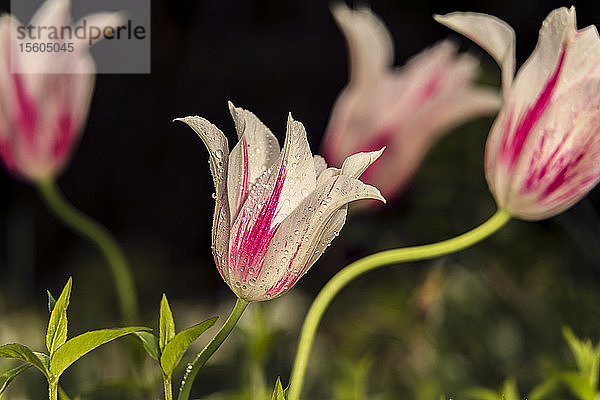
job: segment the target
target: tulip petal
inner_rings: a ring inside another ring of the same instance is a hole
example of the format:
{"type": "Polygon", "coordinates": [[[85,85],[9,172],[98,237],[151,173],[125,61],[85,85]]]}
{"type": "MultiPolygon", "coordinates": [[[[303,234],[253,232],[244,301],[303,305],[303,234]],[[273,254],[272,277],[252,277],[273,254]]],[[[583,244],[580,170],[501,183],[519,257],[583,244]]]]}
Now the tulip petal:
{"type": "MultiPolygon", "coordinates": [[[[43,115],[39,122],[37,138],[37,146],[44,150],[45,155],[37,154],[41,158],[46,158],[44,163],[49,174],[56,174],[64,167],[81,132],[87,117],[94,87],[95,75],[88,72],[95,69],[93,60],[89,54],[85,53],[71,60],[70,65],[73,73],[54,74],[51,79],[46,79],[44,83],[45,88],[44,93],[53,93],[53,102],[47,104],[43,115]]],[[[38,98],[38,105],[42,102],[44,98],[38,98]]]]}
{"type": "Polygon", "coordinates": [[[277,224],[284,220],[298,205],[298,204],[314,190],[316,186],[316,176],[314,160],[308,143],[305,129],[302,123],[294,120],[290,114],[287,121],[286,138],[282,152],[280,162],[281,168],[285,170],[285,174],[281,194],[281,200],[274,221],[277,224]]]}
{"type": "Polygon", "coordinates": [[[325,159],[321,156],[319,155],[315,155],[313,156],[316,178],[318,179],[322,172],[326,170],[327,168],[327,163],[325,159]]]}
{"type": "Polygon", "coordinates": [[[13,47],[13,43],[11,37],[12,32],[15,30],[19,23],[16,19],[9,14],[0,15],[0,110],[0,140],[6,141],[14,133],[12,117],[15,113],[18,106],[14,100],[16,97],[15,83],[11,73],[11,60],[16,51],[13,47]]]}
{"type": "Polygon", "coordinates": [[[209,163],[215,189],[214,197],[216,201],[213,217],[212,242],[213,255],[218,268],[224,280],[227,282],[229,278],[229,272],[227,268],[227,263],[229,247],[230,227],[229,206],[227,196],[227,179],[229,148],[226,136],[214,125],[205,119],[197,116],[190,116],[174,119],[185,123],[193,129],[201,139],[209,152],[209,163]]]}
{"type": "Polygon", "coordinates": [[[368,85],[379,78],[386,69],[391,66],[394,58],[393,44],[390,35],[382,21],[367,8],[360,8],[354,11],[341,2],[332,6],[332,13],[336,21],[343,32],[346,39],[350,56],[350,78],[351,84],[368,85]]]}
{"type": "MultiPolygon", "coordinates": [[[[97,13],[89,14],[74,23],[75,27],[83,25],[85,20],[86,25],[96,27],[104,31],[105,28],[109,27],[114,28],[122,25],[127,22],[126,12],[99,12],[97,13]]],[[[76,51],[83,52],[87,52],[89,48],[104,38],[102,35],[100,37],[91,39],[88,37],[81,39],[75,37],[68,39],[74,43],[76,51]]]]}
{"type": "Polygon", "coordinates": [[[506,108],[514,113],[517,122],[524,118],[522,114],[530,111],[533,106],[533,102],[543,96],[558,96],[577,82],[586,79],[600,79],[600,66],[598,62],[600,55],[600,41],[595,27],[591,26],[580,31],[576,30],[576,17],[574,8],[568,9],[563,7],[552,11],[543,22],[536,47],[531,55],[521,68],[510,91],[510,102],[506,108]],[[554,85],[549,93],[544,93],[550,85],[554,85]]]}
{"type": "Polygon", "coordinates": [[[286,138],[280,157],[256,182],[232,225],[232,234],[229,249],[229,271],[235,278],[232,282],[234,292],[239,295],[244,289],[245,282],[249,275],[256,274],[262,267],[264,255],[272,238],[282,221],[297,207],[299,203],[313,191],[316,185],[314,162],[308,143],[303,125],[299,122],[293,120],[290,114],[288,118],[286,138]]]}
{"type": "Polygon", "coordinates": [[[341,175],[349,176],[355,178],[359,178],[365,170],[379,158],[386,148],[384,147],[377,151],[357,153],[350,156],[345,160],[342,166],[341,171],[341,175]]]}
{"type": "MultiPolygon", "coordinates": [[[[58,27],[71,25],[71,16],[70,12],[71,2],[70,0],[46,0],[38,9],[31,19],[30,25],[37,27],[52,27],[50,26],[58,27]]],[[[50,31],[46,30],[40,33],[47,33],[50,31]]]]}
{"type": "Polygon", "coordinates": [[[434,15],[435,20],[453,30],[464,35],[472,40],[488,52],[500,66],[502,70],[502,77],[504,92],[506,94],[512,83],[515,67],[515,34],[513,29],[503,21],[491,15],[469,12],[454,12],[444,15],[434,15]]]}
{"type": "Polygon", "coordinates": [[[534,220],[543,219],[563,211],[575,203],[597,183],[600,177],[600,110],[600,81],[584,81],[554,101],[535,128],[535,140],[529,140],[523,149],[520,162],[513,175],[506,206],[512,214],[523,219],[534,220]]]}
{"type": "Polygon", "coordinates": [[[326,169],[320,174],[319,173],[318,179],[315,187],[319,187],[325,182],[332,177],[337,176],[341,174],[341,169],[333,167],[330,167],[326,169]]]}
{"type": "Polygon", "coordinates": [[[231,212],[231,222],[233,223],[247,198],[249,191],[259,178],[277,159],[279,155],[279,145],[277,139],[267,127],[251,112],[241,108],[237,108],[229,101],[230,111],[235,123],[239,141],[232,151],[229,157],[228,190],[229,205],[231,212]]]}
{"type": "Polygon", "coordinates": [[[345,208],[349,202],[362,199],[375,199],[386,202],[377,189],[349,176],[339,175],[330,178],[306,198],[302,202],[278,228],[265,255],[261,268],[253,277],[255,285],[250,286],[245,294],[246,298],[263,300],[267,298],[277,297],[293,286],[308,270],[343,226],[345,219],[345,208]]]}

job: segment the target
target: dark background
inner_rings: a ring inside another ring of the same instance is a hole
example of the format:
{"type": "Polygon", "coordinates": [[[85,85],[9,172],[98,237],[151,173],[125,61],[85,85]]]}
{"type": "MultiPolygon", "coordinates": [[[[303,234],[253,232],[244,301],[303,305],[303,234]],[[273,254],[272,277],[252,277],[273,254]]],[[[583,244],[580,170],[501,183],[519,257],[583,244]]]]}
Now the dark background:
{"type": "MultiPolygon", "coordinates": [[[[234,299],[214,267],[210,250],[213,192],[205,148],[193,132],[184,125],[171,122],[174,117],[199,114],[217,125],[227,134],[233,147],[235,135],[226,100],[254,111],[282,142],[288,111],[305,124],[312,150],[316,153],[334,100],[348,78],[345,43],[331,16],[328,1],[153,1],[152,6],[152,73],[147,75],[99,75],[88,121],[78,148],[58,184],[72,203],[107,226],[122,243],[134,269],[145,322],[153,320],[162,291],[172,300],[211,307],[234,299]]],[[[520,362],[534,362],[533,353],[561,344],[560,325],[569,324],[581,333],[598,337],[600,312],[595,310],[600,254],[599,195],[596,189],[585,201],[563,215],[540,223],[513,222],[495,237],[474,249],[449,258],[449,274],[453,265],[485,279],[496,301],[491,308],[475,299],[491,327],[506,313],[511,321],[525,321],[523,353],[504,364],[481,355],[483,349],[465,346],[464,351],[490,368],[482,372],[472,365],[471,383],[496,384],[520,362]],[[535,298],[536,304],[549,314],[537,325],[527,313],[528,298],[515,300],[524,293],[535,298]],[[529,341],[545,331],[548,336],[534,345],[529,341]],[[518,295],[506,288],[516,286],[518,295]],[[543,285],[543,295],[534,290],[543,285]]],[[[312,298],[327,279],[348,262],[381,249],[435,241],[461,233],[485,220],[495,209],[483,176],[483,148],[492,118],[469,123],[448,135],[434,147],[412,185],[398,201],[375,213],[351,215],[340,237],[295,289],[312,298]]],[[[44,208],[33,188],[0,173],[0,297],[2,310],[44,310],[46,288],[58,292],[69,275],[74,277],[73,307],[75,331],[98,328],[99,320],[113,325],[119,318],[110,278],[97,251],[62,227],[44,208]]],[[[507,21],[516,30],[518,66],[532,53],[543,18],[555,7],[572,5],[559,2],[475,1],[375,1],[367,4],[385,21],[394,38],[397,64],[445,37],[454,37],[462,48],[481,57],[483,65],[482,81],[498,85],[499,69],[475,46],[433,21],[431,14],[463,10],[486,12],[507,21]]],[[[356,318],[356,313],[366,313],[365,302],[400,309],[435,263],[386,268],[362,278],[334,305],[333,318],[356,318]]],[[[579,27],[600,23],[600,1],[576,3],[579,27]]],[[[457,331],[450,322],[444,325],[445,340],[460,348],[468,319],[456,320],[457,331]]],[[[334,337],[343,336],[333,322],[323,328],[334,337]]],[[[411,327],[398,322],[399,337],[411,327]]],[[[536,378],[535,372],[525,373],[526,385],[536,378]]],[[[375,346],[382,333],[366,336],[375,346]]],[[[296,332],[289,333],[291,350],[296,332]]],[[[275,372],[286,376],[287,370],[275,372]]]]}

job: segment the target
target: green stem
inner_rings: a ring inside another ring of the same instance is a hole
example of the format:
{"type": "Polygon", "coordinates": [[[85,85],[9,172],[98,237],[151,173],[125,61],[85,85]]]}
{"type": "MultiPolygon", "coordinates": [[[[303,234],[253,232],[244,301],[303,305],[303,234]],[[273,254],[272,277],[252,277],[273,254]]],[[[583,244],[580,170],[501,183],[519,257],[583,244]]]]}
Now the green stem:
{"type": "Polygon", "coordinates": [[[168,376],[163,375],[163,383],[165,396],[165,400],[171,400],[173,399],[172,390],[172,380],[170,376],[166,377],[168,376]]]}
{"type": "Polygon", "coordinates": [[[187,368],[180,389],[178,400],[188,400],[195,377],[200,369],[225,340],[237,323],[249,303],[248,301],[238,298],[234,307],[231,313],[226,321],[219,331],[201,352],[197,355],[195,359],[187,368]]]}
{"type": "Polygon", "coordinates": [[[129,266],[123,253],[113,236],[105,227],[70,204],[63,196],[53,179],[47,179],[38,182],[38,191],[47,206],[64,225],[96,244],[105,257],[110,267],[119,301],[123,322],[130,323],[137,321],[138,311],[137,296],[134,281],[129,266]]]}
{"type": "Polygon", "coordinates": [[[468,232],[451,239],[431,244],[397,249],[380,252],[361,259],[349,265],[337,273],[322,289],[313,302],[304,321],[299,342],[294,365],[292,371],[288,395],[288,400],[298,400],[300,396],[312,343],[317,329],[321,319],[328,306],[337,294],[342,289],[355,278],[369,271],[383,266],[405,262],[428,259],[456,252],[466,248],[479,242],[491,235],[508,222],[510,216],[505,210],[498,210],[488,221],[468,232]]]}
{"type": "Polygon", "coordinates": [[[49,400],[58,400],[58,382],[53,383],[49,382],[49,400]]]}

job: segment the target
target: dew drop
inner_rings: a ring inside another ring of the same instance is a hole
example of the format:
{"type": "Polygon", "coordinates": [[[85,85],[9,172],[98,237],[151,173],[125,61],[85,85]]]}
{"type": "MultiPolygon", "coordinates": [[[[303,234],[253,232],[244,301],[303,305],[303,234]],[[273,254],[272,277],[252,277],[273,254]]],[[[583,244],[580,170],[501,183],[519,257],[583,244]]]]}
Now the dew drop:
{"type": "Polygon", "coordinates": [[[217,159],[221,159],[223,156],[223,151],[219,149],[220,150],[216,150],[214,154],[217,159]]]}

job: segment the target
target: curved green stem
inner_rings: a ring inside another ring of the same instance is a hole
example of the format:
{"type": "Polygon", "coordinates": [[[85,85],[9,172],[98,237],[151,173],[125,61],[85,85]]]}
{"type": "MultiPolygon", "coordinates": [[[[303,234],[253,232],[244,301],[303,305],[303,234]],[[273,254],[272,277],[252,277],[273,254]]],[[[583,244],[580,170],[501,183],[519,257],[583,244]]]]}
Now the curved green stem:
{"type": "Polygon", "coordinates": [[[70,204],[63,196],[53,179],[38,181],[38,191],[47,206],[64,225],[96,244],[105,257],[110,267],[119,301],[123,322],[130,323],[137,321],[138,311],[137,296],[134,281],[129,266],[123,253],[113,236],[105,227],[70,204]]]}
{"type": "Polygon", "coordinates": [[[347,266],[337,273],[323,288],[313,302],[304,321],[289,385],[288,400],[298,400],[300,396],[312,343],[322,316],[333,299],[346,285],[357,277],[369,271],[383,266],[405,262],[428,259],[456,252],[475,244],[491,235],[508,222],[510,216],[505,210],[498,210],[488,221],[468,232],[451,239],[432,244],[397,249],[380,252],[361,259],[347,266]]]}
{"type": "Polygon", "coordinates": [[[234,307],[227,320],[216,335],[196,357],[194,361],[189,365],[184,376],[180,389],[178,400],[188,400],[194,380],[199,370],[226,339],[239,320],[249,303],[248,301],[238,298],[234,307]]]}

